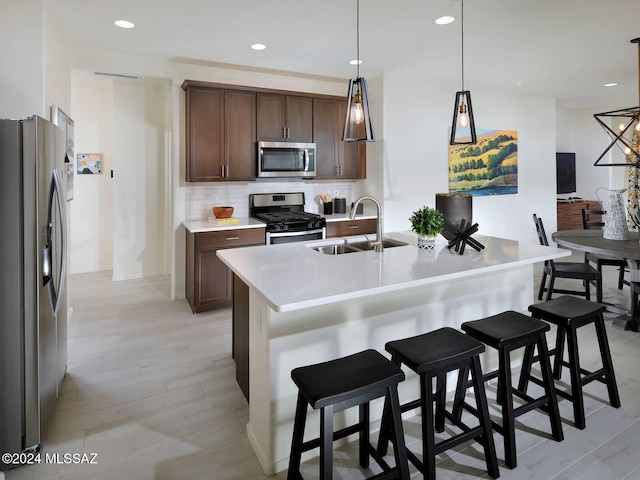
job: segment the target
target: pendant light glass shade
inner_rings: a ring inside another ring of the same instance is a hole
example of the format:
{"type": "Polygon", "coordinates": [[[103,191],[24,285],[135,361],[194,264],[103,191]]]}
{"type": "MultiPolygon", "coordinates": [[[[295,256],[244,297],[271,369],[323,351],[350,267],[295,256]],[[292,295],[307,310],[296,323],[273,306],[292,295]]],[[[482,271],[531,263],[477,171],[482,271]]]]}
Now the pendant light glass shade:
{"type": "Polygon", "coordinates": [[[471,144],[477,143],[477,139],[471,99],[470,91],[458,91],[455,98],[454,111],[451,132],[450,145],[471,144]]]}
{"type": "Polygon", "coordinates": [[[347,110],[343,135],[343,141],[353,142],[354,141],[375,141],[373,128],[371,120],[370,113],[366,80],[361,77],[350,79],[347,103],[347,110]]]}
{"type": "Polygon", "coordinates": [[[470,92],[464,89],[464,0],[461,1],[461,71],[462,87],[460,91],[456,92],[450,141],[450,145],[473,144],[477,143],[477,139],[470,92]]]}
{"type": "Polygon", "coordinates": [[[371,121],[367,87],[366,80],[359,75],[359,66],[360,62],[359,49],[359,0],[357,0],[356,27],[356,38],[357,36],[356,51],[357,56],[356,60],[357,70],[355,79],[350,79],[347,100],[347,108],[343,136],[342,140],[347,142],[370,141],[375,141],[372,123],[371,121]]]}

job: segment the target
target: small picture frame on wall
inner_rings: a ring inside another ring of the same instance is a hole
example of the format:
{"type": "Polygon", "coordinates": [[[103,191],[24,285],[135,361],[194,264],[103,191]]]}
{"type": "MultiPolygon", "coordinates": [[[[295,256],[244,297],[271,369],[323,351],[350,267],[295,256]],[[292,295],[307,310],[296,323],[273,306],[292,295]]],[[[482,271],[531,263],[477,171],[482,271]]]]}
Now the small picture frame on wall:
{"type": "Polygon", "coordinates": [[[99,174],[103,172],[101,172],[102,160],[102,154],[96,153],[77,153],[77,174],[99,174]]]}

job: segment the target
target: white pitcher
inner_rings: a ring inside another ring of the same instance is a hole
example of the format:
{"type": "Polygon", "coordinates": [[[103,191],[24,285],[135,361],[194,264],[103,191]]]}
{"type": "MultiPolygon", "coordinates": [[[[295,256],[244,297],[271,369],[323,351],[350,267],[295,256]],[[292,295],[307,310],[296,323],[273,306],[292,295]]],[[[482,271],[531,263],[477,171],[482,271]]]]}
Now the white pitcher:
{"type": "Polygon", "coordinates": [[[629,234],[625,209],[622,194],[628,191],[625,189],[607,189],[603,187],[598,187],[595,192],[602,205],[602,209],[606,211],[603,230],[603,238],[614,240],[621,240],[625,241],[629,239],[629,234]],[[600,190],[607,192],[606,198],[601,198],[599,194],[600,190]]]}

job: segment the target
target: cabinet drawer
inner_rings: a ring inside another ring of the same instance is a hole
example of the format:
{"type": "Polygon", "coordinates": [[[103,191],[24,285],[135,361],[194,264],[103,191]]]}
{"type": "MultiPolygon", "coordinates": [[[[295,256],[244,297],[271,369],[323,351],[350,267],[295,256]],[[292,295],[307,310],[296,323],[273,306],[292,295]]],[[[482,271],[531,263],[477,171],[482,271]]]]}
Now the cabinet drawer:
{"type": "Polygon", "coordinates": [[[264,228],[252,228],[248,229],[239,229],[211,232],[203,232],[195,234],[195,249],[221,248],[248,245],[259,245],[265,243],[265,232],[264,228]]]}
{"type": "Polygon", "coordinates": [[[371,234],[376,232],[376,219],[363,219],[359,220],[353,220],[333,222],[327,222],[327,237],[341,237],[353,235],[371,234]]]}

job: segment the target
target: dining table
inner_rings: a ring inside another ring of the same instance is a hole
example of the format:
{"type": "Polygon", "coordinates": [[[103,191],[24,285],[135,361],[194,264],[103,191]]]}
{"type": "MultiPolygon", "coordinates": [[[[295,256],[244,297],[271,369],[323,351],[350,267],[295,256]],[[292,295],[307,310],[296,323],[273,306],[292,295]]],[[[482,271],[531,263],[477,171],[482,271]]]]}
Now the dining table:
{"type": "Polygon", "coordinates": [[[606,256],[625,259],[629,268],[629,281],[631,286],[630,305],[630,318],[625,325],[625,330],[631,330],[638,333],[640,310],[637,306],[637,293],[640,289],[640,233],[630,230],[628,240],[615,240],[604,238],[602,230],[564,230],[552,233],[552,239],[557,245],[571,249],[606,256]]]}

